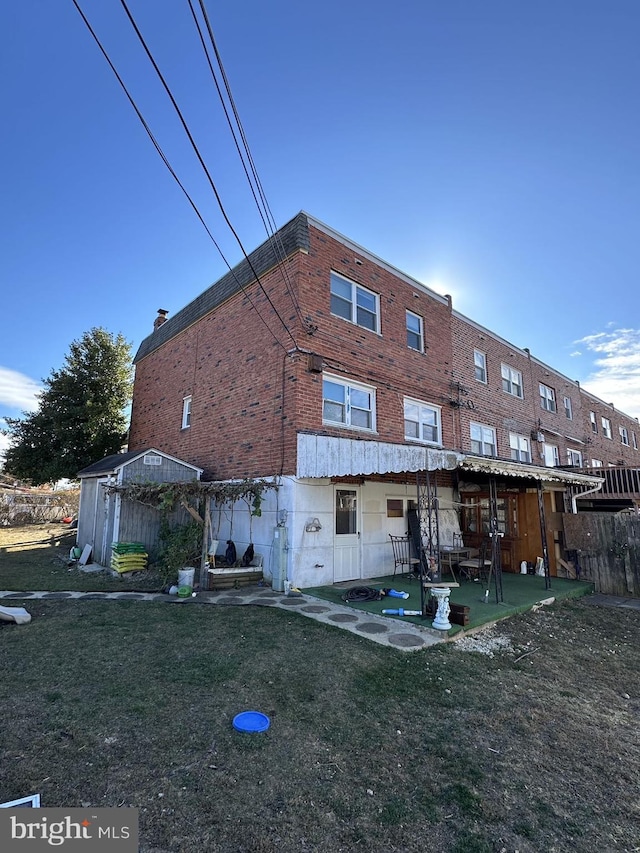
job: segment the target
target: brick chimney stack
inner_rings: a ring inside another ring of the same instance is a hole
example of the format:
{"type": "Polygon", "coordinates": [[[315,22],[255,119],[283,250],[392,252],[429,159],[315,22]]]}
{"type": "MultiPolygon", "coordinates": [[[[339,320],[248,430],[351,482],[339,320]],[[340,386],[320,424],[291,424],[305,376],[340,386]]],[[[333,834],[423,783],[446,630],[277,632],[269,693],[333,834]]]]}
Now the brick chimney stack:
{"type": "Polygon", "coordinates": [[[167,317],[168,311],[164,309],[158,309],[158,315],[155,320],[153,325],[154,331],[158,329],[161,325],[167,321],[167,317]]]}

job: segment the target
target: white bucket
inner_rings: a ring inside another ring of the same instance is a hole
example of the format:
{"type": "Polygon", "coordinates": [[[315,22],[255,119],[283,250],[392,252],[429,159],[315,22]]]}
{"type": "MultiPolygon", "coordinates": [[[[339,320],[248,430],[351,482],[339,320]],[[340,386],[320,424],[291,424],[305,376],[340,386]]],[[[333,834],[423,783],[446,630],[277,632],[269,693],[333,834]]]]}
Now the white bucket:
{"type": "Polygon", "coordinates": [[[190,591],[193,589],[194,579],[196,568],[189,567],[178,570],[178,588],[184,587],[188,587],[190,591]]]}

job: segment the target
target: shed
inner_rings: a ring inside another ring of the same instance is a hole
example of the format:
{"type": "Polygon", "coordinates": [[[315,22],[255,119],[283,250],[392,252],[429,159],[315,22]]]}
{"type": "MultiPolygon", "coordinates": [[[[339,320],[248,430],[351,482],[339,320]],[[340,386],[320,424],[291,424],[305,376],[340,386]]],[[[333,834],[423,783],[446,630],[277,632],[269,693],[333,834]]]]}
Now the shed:
{"type": "Polygon", "coordinates": [[[92,559],[103,566],[110,565],[112,542],[138,542],[144,544],[147,551],[152,552],[157,544],[160,521],[159,513],[153,509],[123,498],[121,494],[107,491],[106,485],[120,485],[132,482],[186,482],[200,479],[203,469],[153,448],[111,455],[89,466],[78,473],[81,483],[77,533],[77,545],[83,549],[88,543],[92,549],[92,559]]]}

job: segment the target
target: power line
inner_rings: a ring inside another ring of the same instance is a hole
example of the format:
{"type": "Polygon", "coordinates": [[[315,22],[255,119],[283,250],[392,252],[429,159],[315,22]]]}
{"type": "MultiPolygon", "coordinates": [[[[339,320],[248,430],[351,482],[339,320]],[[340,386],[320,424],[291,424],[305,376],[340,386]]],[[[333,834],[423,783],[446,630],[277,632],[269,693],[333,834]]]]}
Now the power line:
{"type": "Polygon", "coordinates": [[[253,179],[249,175],[245,158],[241,152],[236,133],[232,122],[204,41],[202,31],[191,0],[187,0],[189,5],[219,98],[258,211],[275,254],[278,258],[278,264],[287,290],[302,326],[310,332],[316,330],[310,328],[310,324],[303,318],[295,292],[291,284],[285,262],[286,254],[271,210],[251,152],[245,132],[215,38],[204,1],[199,0],[200,8],[223,82],[229,103],[231,107],[253,179]],[[256,197],[256,189],[261,201],[256,197]]]}
{"type": "Polygon", "coordinates": [[[235,273],[207,225],[197,206],[177,175],[163,151],[123,80],[118,72],[101,42],[81,8],[77,0],[72,0],[79,14],[110,67],[163,162],[178,185],[188,200],[191,206],[235,280],[265,326],[279,346],[286,351],[285,347],[275,334],[237,277],[235,273]]]}
{"type": "Polygon", "coordinates": [[[129,9],[125,0],[119,0],[132,26],[168,96],[178,116],[201,166],[205,173],[224,219],[237,242],[259,286],[282,325],[296,347],[297,343],[291,331],[272,301],[252,263],[240,239],[227,214],[216,186],[207,167],[185,119],[171,91],[129,9]]]}

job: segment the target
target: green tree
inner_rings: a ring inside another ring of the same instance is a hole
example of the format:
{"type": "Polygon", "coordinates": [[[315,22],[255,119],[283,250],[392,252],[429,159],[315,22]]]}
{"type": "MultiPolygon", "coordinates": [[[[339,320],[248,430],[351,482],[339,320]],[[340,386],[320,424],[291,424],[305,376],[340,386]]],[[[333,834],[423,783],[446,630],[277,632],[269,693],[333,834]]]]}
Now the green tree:
{"type": "Polygon", "coordinates": [[[71,344],[63,366],[60,370],[53,370],[44,383],[44,389],[39,395],[39,408],[33,413],[23,413],[23,418],[7,419],[8,428],[4,431],[12,441],[6,452],[5,471],[18,478],[31,480],[36,485],[64,478],[75,478],[78,471],[105,456],[119,451],[126,440],[127,424],[125,409],[131,398],[132,382],[131,346],[121,335],[114,336],[102,328],[93,328],[71,344]]]}

